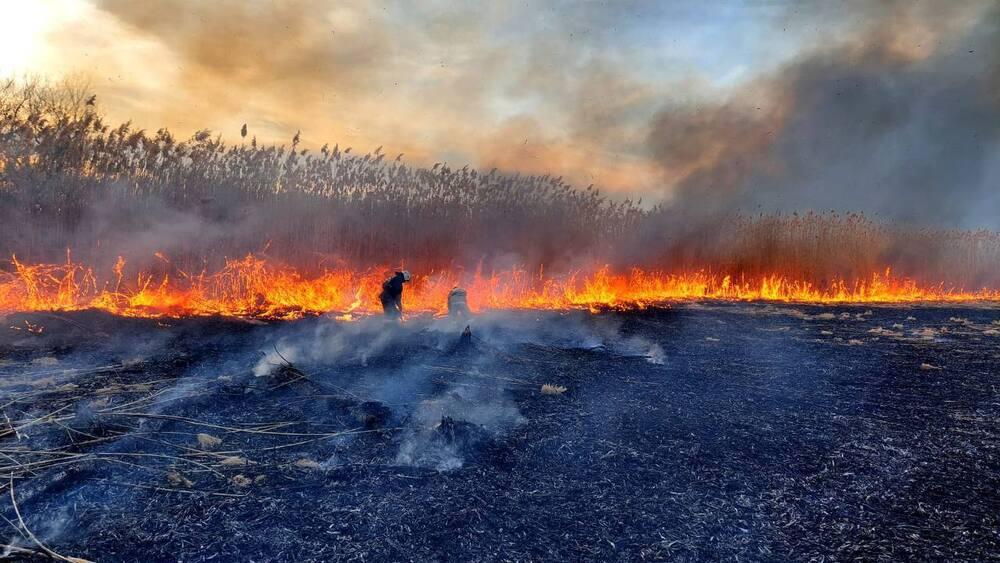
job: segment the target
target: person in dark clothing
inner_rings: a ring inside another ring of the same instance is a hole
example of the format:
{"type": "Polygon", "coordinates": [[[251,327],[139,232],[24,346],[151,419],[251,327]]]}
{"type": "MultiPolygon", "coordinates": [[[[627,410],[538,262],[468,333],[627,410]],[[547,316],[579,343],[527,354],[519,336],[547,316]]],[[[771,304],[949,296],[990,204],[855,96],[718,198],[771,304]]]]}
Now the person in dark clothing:
{"type": "Polygon", "coordinates": [[[409,271],[396,271],[393,276],[385,281],[382,285],[382,290],[380,298],[386,318],[398,320],[402,319],[402,300],[403,284],[409,281],[411,277],[409,271]]]}

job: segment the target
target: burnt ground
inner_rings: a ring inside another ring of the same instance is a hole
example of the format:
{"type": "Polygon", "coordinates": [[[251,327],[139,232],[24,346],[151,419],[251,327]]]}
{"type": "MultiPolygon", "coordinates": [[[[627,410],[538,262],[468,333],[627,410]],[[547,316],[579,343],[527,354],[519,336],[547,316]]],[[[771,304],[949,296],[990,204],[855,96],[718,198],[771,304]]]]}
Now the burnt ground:
{"type": "Polygon", "coordinates": [[[693,304],[629,313],[508,313],[476,318],[471,341],[460,340],[460,327],[423,319],[395,329],[375,320],[344,324],[321,318],[268,325],[205,318],[164,321],[115,318],[96,313],[8,315],[0,332],[0,488],[8,558],[44,558],[42,547],[63,555],[102,561],[546,560],[697,560],[998,559],[1000,544],[1000,310],[985,308],[814,307],[754,304],[693,304]]]}

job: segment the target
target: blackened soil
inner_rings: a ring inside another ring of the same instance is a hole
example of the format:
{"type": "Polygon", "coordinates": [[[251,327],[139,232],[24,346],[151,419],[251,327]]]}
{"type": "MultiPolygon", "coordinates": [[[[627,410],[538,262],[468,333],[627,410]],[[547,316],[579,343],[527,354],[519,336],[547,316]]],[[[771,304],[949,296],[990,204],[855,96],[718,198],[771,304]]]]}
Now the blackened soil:
{"type": "Polygon", "coordinates": [[[1000,552],[1000,310],[984,308],[815,307],[732,304],[691,304],[632,313],[516,313],[474,319],[472,343],[458,344],[461,327],[420,319],[399,328],[375,321],[341,324],[323,318],[268,325],[209,319],[159,321],[114,318],[94,313],[8,316],[0,330],[0,459],[4,524],[20,558],[43,550],[23,532],[10,500],[10,485],[26,526],[54,553],[102,561],[557,560],[702,560],[913,559],[990,560],[1000,552]]]}

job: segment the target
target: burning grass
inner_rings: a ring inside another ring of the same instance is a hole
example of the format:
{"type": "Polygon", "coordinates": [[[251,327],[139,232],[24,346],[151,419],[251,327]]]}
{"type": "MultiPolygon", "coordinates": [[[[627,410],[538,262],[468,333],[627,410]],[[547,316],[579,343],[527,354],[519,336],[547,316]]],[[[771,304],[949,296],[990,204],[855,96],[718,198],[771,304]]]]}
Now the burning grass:
{"type": "MultiPolygon", "coordinates": [[[[274,264],[251,254],[242,259],[227,261],[223,269],[216,272],[162,274],[158,277],[141,271],[131,281],[125,278],[123,259],[117,263],[112,279],[104,280],[91,268],[68,259],[65,264],[24,264],[14,259],[14,273],[0,274],[0,312],[98,309],[125,316],[166,317],[218,315],[236,317],[290,318],[333,312],[342,320],[379,311],[378,295],[384,268],[362,271],[328,270],[309,278],[293,268],[274,264]]],[[[445,270],[418,276],[406,294],[406,309],[411,312],[445,314],[448,292],[458,284],[468,288],[470,306],[476,311],[499,309],[637,308],[673,300],[710,299],[739,300],[767,300],[824,303],[890,303],[934,301],[957,302],[1000,300],[1000,289],[967,290],[942,286],[922,286],[913,280],[895,276],[890,270],[855,281],[836,280],[822,286],[777,275],[754,278],[737,278],[705,272],[678,274],[637,269],[617,275],[606,266],[559,277],[517,269],[488,273],[445,270]]]]}
{"type": "Polygon", "coordinates": [[[74,310],[92,308],[129,316],[217,315],[284,319],[331,311],[349,317],[378,311],[378,287],[386,273],[403,264],[418,275],[404,297],[408,311],[441,313],[449,290],[457,283],[467,288],[472,309],[637,307],[673,299],[774,300],[812,302],[899,302],[997,300],[1000,296],[1000,234],[986,231],[951,231],[875,223],[862,215],[808,214],[747,217],[735,213],[694,219],[679,210],[608,199],[592,188],[577,189],[552,176],[526,176],[437,164],[426,169],[388,158],[380,148],[361,156],[339,147],[300,148],[296,137],[289,146],[228,145],[204,130],[181,142],[164,129],[152,134],[123,125],[111,128],[85,94],[72,88],[7,82],[0,87],[0,255],[13,257],[0,268],[0,311],[74,310]],[[72,247],[75,258],[59,258],[72,247]]]}

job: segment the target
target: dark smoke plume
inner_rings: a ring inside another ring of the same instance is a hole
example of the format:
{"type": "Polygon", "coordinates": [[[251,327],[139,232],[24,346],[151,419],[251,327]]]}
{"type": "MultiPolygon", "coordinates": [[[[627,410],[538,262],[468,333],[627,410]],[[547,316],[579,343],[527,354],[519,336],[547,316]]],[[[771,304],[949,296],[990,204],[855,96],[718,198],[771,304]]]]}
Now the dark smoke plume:
{"type": "Polygon", "coordinates": [[[810,210],[865,211],[886,219],[922,225],[1000,228],[1000,99],[997,88],[1000,71],[1000,9],[994,8],[967,24],[959,20],[970,10],[941,3],[921,6],[926,13],[915,14],[908,4],[881,5],[872,9],[870,29],[855,39],[805,55],[751,86],[725,106],[665,109],[654,121],[648,141],[655,156],[667,170],[688,169],[677,189],[677,208],[702,212],[810,210]],[[944,34],[943,29],[966,24],[960,32],[944,34]]]}

